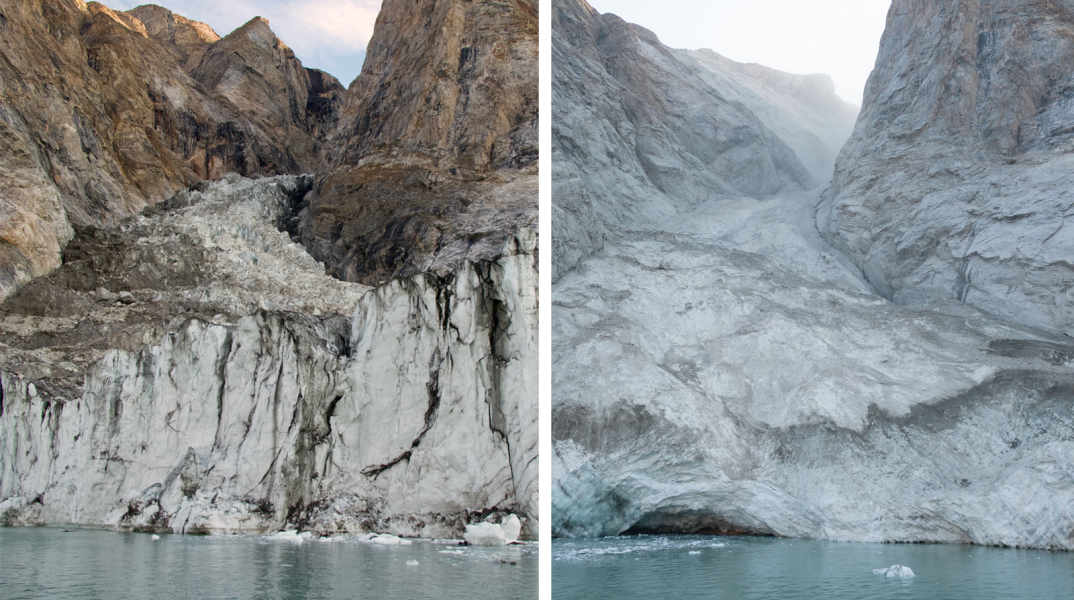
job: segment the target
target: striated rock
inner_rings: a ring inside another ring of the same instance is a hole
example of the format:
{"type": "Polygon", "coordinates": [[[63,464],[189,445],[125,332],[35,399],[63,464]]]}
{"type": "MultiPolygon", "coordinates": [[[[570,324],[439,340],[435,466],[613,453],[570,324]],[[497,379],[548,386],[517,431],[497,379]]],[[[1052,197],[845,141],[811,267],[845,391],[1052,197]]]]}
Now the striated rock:
{"type": "Polygon", "coordinates": [[[4,298],[36,276],[48,273],[60,265],[60,252],[73,235],[72,226],[109,226],[203,179],[215,179],[231,171],[244,175],[310,172],[320,166],[324,149],[320,137],[336,122],[342,86],[325,74],[310,74],[258,19],[221,40],[205,25],[184,19],[158,7],[145,6],[123,14],[99,4],[70,0],[51,2],[33,0],[4,7],[0,52],[0,117],[0,175],[0,259],[0,298],[4,298]],[[149,19],[148,28],[136,15],[149,19]]]}
{"type": "Polygon", "coordinates": [[[521,229],[492,261],[464,262],[452,273],[398,279],[376,289],[334,280],[280,229],[308,178],[245,180],[234,177],[179,196],[116,229],[84,231],[69,248],[70,262],[49,277],[33,282],[4,304],[0,332],[0,369],[3,373],[0,413],[0,497],[35,501],[10,500],[7,521],[73,522],[137,530],[185,532],[264,532],[295,526],[322,533],[375,531],[410,536],[459,537],[472,515],[515,509],[537,520],[537,357],[536,237],[521,229]],[[119,304],[101,305],[81,297],[104,284],[121,291],[119,304]],[[162,294],[168,301],[126,305],[122,298],[162,294]]]}
{"type": "Polygon", "coordinates": [[[157,5],[148,4],[139,6],[127,12],[141,22],[147,34],[161,42],[164,46],[177,54],[179,65],[187,74],[199,65],[203,56],[213,43],[219,40],[220,36],[207,24],[190,20],[157,5]]]}
{"type": "MultiPolygon", "coordinates": [[[[683,78],[633,77],[629,88],[598,70],[615,59],[591,46],[571,45],[581,31],[605,44],[617,38],[588,29],[605,20],[575,1],[556,4],[554,109],[566,118],[555,128],[557,186],[553,193],[555,247],[563,252],[553,290],[552,531],[560,537],[651,533],[756,534],[852,541],[952,542],[1074,550],[1074,520],[1074,344],[1056,332],[1009,322],[957,301],[939,299],[924,310],[897,305],[876,294],[855,263],[820,234],[815,207],[825,192],[792,186],[729,189],[711,182],[736,175],[717,169],[705,180],[684,169],[682,183],[659,196],[642,194],[635,146],[612,99],[628,95],[640,98],[637,110],[663,115],[663,101],[683,87],[683,78]],[[590,224],[570,219],[588,205],[590,224]],[[604,236],[603,250],[594,252],[595,231],[604,236]]],[[[713,90],[710,98],[741,96],[737,109],[763,114],[770,136],[787,136],[786,146],[800,151],[804,132],[821,141],[836,139],[844,113],[839,102],[788,104],[757,81],[761,68],[732,68],[701,53],[678,53],[713,90]]],[[[761,152],[741,157],[760,173],[773,163],[761,152]]],[[[651,44],[647,56],[667,56],[651,44]]],[[[762,139],[753,125],[748,139],[762,139]]]]}
{"type": "MultiPolygon", "coordinates": [[[[651,32],[611,15],[601,15],[581,0],[562,0],[553,5],[553,160],[556,167],[553,176],[553,281],[584,257],[602,248],[610,228],[651,227],[706,199],[741,195],[767,197],[788,189],[812,189],[817,183],[793,149],[771,129],[758,111],[773,124],[786,122],[803,103],[756,78],[740,77],[734,86],[725,85],[721,70],[735,70],[713,53],[691,53],[666,49],[651,32]]],[[[832,122],[849,117],[832,91],[830,101],[838,108],[832,122]]],[[[813,140],[816,136],[800,125],[794,130],[813,140]]]]}
{"type": "Polygon", "coordinates": [[[1007,0],[898,2],[892,5],[876,66],[866,88],[862,114],[854,134],[840,155],[833,183],[818,212],[818,226],[834,244],[852,257],[879,294],[901,304],[920,307],[938,299],[956,299],[1005,319],[1074,335],[1074,294],[1068,282],[1074,277],[1071,175],[1074,162],[1074,6],[1068,1],[1007,0]]]}
{"type": "Polygon", "coordinates": [[[350,85],[337,129],[330,137],[332,168],[319,177],[300,221],[299,235],[303,244],[339,278],[372,284],[429,270],[452,270],[463,260],[479,260],[492,256],[518,227],[535,228],[537,211],[537,3],[531,0],[507,3],[484,0],[422,0],[416,4],[390,0],[382,6],[361,75],[350,85]]]}
{"type": "Polygon", "coordinates": [[[537,162],[537,82],[538,18],[537,3],[531,0],[504,3],[485,0],[425,0],[402,2],[389,0],[382,5],[361,74],[351,85],[341,121],[336,155],[339,164],[357,166],[372,158],[385,163],[389,157],[422,159],[429,166],[471,173],[483,173],[506,167],[523,167],[537,162]],[[410,43],[397,43],[404,36],[410,43]]]}
{"type": "MultiPolygon", "coordinates": [[[[259,173],[295,173],[310,172],[321,166],[321,142],[310,135],[320,114],[311,115],[307,112],[312,85],[308,72],[295,57],[293,52],[277,38],[270,28],[267,20],[257,16],[208,48],[199,64],[189,74],[215,97],[223,97],[241,115],[251,131],[234,131],[231,142],[235,149],[223,155],[224,164],[214,171],[213,158],[207,151],[205,156],[192,149],[188,161],[196,172],[202,160],[206,161],[203,178],[216,178],[229,170],[244,175],[259,173]],[[227,163],[227,157],[233,157],[234,164],[227,163]]],[[[324,88],[342,88],[334,80],[321,74],[318,78],[318,91],[322,93],[324,88]]]]}

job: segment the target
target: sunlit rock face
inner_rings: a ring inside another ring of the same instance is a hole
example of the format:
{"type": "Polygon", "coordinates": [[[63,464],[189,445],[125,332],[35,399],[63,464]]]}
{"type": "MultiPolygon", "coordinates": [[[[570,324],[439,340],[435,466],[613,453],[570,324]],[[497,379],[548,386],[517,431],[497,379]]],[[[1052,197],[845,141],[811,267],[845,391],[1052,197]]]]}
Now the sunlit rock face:
{"type": "Polygon", "coordinates": [[[1021,0],[966,2],[931,0],[893,2],[875,69],[866,88],[862,114],[854,134],[840,156],[833,184],[818,212],[818,224],[827,238],[853,258],[879,293],[900,304],[919,306],[935,299],[957,299],[1005,319],[1074,335],[1074,266],[1074,192],[1071,185],[1074,153],[1074,3],[1021,0]]]}
{"type": "Polygon", "coordinates": [[[0,497],[13,499],[4,518],[11,522],[81,523],[178,532],[264,531],[289,525],[325,532],[390,531],[397,534],[459,537],[472,512],[520,511],[536,526],[537,374],[535,235],[521,229],[492,261],[468,262],[452,273],[398,279],[375,289],[334,280],[277,226],[290,208],[288,193],[303,185],[303,178],[252,181],[235,178],[174,199],[157,214],[130,222],[116,230],[80,234],[96,251],[29,285],[5,305],[0,327],[3,401],[0,410],[0,497]],[[131,293],[133,301],[99,300],[105,285],[131,293]]]}
{"type": "MultiPolygon", "coordinates": [[[[635,194],[640,177],[607,175],[588,167],[588,156],[631,156],[632,148],[610,134],[619,121],[593,118],[580,135],[572,129],[554,163],[557,173],[581,174],[554,191],[555,218],[590,198],[606,198],[609,213],[591,213],[603,230],[603,248],[559,272],[553,288],[552,529],[559,536],[615,535],[621,533],[746,533],[855,541],[931,541],[1074,549],[1074,344],[1060,333],[1011,323],[957,301],[938,301],[919,311],[879,296],[852,260],[817,231],[816,208],[824,189],[787,185],[772,193],[714,188],[708,196],[689,199],[666,193],[668,215],[661,220],[619,219],[649,206],[635,194]]],[[[766,108],[756,102],[748,108],[773,120],[769,130],[797,149],[795,131],[813,131],[816,140],[837,139],[840,105],[833,102],[822,129],[811,116],[797,130],[772,118],[780,105],[766,108]]],[[[557,115],[599,106],[611,79],[591,79],[589,96],[574,96],[554,88],[557,115]]],[[[589,38],[568,27],[556,31],[557,56],[574,56],[589,38]]],[[[728,67],[713,88],[728,96],[756,86],[728,67]]],[[[591,62],[565,60],[554,86],[588,77],[591,62]]],[[[559,224],[557,246],[587,243],[589,230],[559,224]]],[[[556,22],[593,11],[577,2],[558,2],[556,22]]],[[[656,94],[679,85],[670,79],[632,94],[656,94]]],[[[782,110],[780,119],[796,119],[807,112],[782,110]]]]}
{"type": "Polygon", "coordinates": [[[362,72],[348,89],[337,127],[329,137],[331,167],[318,177],[299,226],[303,244],[339,278],[374,285],[387,279],[432,270],[453,270],[463,259],[478,260],[493,257],[514,231],[521,227],[536,229],[538,129],[538,17],[536,1],[421,0],[417,2],[385,2],[381,8],[362,72]]]}
{"type": "Polygon", "coordinates": [[[0,260],[0,427],[0,523],[78,523],[126,529],[185,532],[265,531],[286,526],[319,532],[375,532],[409,536],[461,537],[468,523],[523,517],[522,535],[537,533],[537,346],[536,3],[460,2],[385,2],[362,77],[348,92],[329,75],[305,68],[258,17],[221,39],[210,28],[153,5],[118,13],[93,2],[22,3],[0,14],[0,38],[4,153],[0,157],[0,260]],[[451,118],[434,116],[451,100],[451,118]],[[326,210],[327,189],[338,212],[326,210]]]}
{"type": "Polygon", "coordinates": [[[193,184],[234,172],[244,176],[310,173],[322,165],[322,130],[336,120],[343,87],[328,75],[305,69],[262,19],[256,19],[222,39],[205,24],[191,21],[156,6],[143,6],[126,13],[78,0],[30,1],[5,5],[0,40],[0,83],[4,92],[0,101],[0,175],[0,298],[5,298],[30,280],[59,267],[61,250],[73,236],[72,226],[108,226],[193,184]]]}

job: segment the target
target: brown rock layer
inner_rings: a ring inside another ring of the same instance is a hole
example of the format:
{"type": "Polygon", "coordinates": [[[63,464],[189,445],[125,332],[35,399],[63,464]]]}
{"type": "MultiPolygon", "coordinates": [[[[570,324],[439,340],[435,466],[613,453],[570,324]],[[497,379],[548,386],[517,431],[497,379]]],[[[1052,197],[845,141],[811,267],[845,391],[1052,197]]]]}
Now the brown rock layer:
{"type": "Polygon", "coordinates": [[[420,0],[416,3],[387,0],[382,7],[361,74],[350,87],[337,130],[330,140],[333,170],[319,179],[301,219],[301,242],[339,278],[371,284],[429,269],[454,267],[462,258],[481,259],[494,255],[519,226],[535,226],[537,211],[536,165],[538,144],[537,5],[533,0],[495,1],[420,0]]]}

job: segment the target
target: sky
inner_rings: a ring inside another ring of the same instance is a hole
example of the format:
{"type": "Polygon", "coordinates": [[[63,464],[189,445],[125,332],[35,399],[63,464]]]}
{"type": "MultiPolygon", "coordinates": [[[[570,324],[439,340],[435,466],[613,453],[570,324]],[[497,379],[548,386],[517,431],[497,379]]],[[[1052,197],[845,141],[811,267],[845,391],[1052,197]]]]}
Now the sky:
{"type": "MultiPolygon", "coordinates": [[[[366,50],[382,0],[159,0],[153,2],[189,19],[208,23],[219,35],[225,36],[257,15],[268,19],[271,27],[278,37],[293,50],[304,66],[323,70],[338,78],[345,87],[360,73],[366,50]]],[[[148,2],[135,0],[103,0],[103,4],[115,10],[128,10],[148,2]]]]}
{"type": "Polygon", "coordinates": [[[891,0],[587,0],[601,13],[614,13],[629,22],[640,25],[656,33],[665,45],[675,48],[693,49],[708,48],[737,62],[756,63],[787,72],[800,74],[827,73],[833,78],[838,96],[860,107],[865,84],[874,64],[891,0]]]}

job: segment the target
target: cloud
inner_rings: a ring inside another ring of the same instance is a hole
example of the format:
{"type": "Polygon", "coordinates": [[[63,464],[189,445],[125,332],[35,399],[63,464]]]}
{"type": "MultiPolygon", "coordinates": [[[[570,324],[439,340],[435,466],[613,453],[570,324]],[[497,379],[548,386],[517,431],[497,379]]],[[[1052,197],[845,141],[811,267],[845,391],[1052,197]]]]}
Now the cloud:
{"type": "Polygon", "coordinates": [[[380,3],[376,0],[315,0],[308,2],[295,2],[285,8],[285,21],[277,26],[273,23],[278,35],[296,51],[300,49],[316,54],[346,54],[364,51],[372,34],[380,3]]]}

